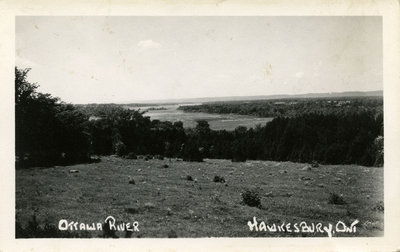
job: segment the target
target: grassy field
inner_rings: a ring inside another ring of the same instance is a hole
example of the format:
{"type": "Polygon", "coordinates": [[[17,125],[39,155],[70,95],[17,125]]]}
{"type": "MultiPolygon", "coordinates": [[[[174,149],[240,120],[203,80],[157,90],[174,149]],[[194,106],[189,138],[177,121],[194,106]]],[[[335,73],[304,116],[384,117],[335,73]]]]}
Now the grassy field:
{"type": "MultiPolygon", "coordinates": [[[[339,220],[349,225],[356,219],[360,221],[357,225],[357,233],[340,233],[333,236],[383,236],[383,168],[367,167],[352,165],[325,165],[309,170],[303,169],[306,164],[288,162],[254,161],[235,163],[228,160],[206,160],[201,163],[190,163],[174,159],[156,160],[129,160],[111,156],[101,157],[101,162],[61,167],[37,168],[16,171],[16,220],[26,226],[34,213],[41,225],[47,223],[57,226],[60,219],[85,223],[102,222],[110,214],[119,221],[128,222],[139,221],[139,232],[133,232],[132,237],[263,237],[286,236],[318,236],[327,237],[326,233],[250,232],[247,224],[254,216],[268,224],[311,222],[333,223],[334,227],[339,220]],[[251,207],[243,204],[241,193],[246,189],[256,188],[261,198],[261,207],[251,207]],[[341,205],[327,203],[331,193],[342,194],[346,203],[341,205]],[[226,183],[217,183],[212,180],[216,175],[225,177],[226,183]],[[128,175],[135,179],[135,184],[129,184],[128,175]],[[187,174],[192,177],[194,181],[187,180],[187,174]],[[73,169],[80,173],[69,173],[73,169]]],[[[90,236],[97,237],[101,235],[102,231],[90,231],[90,236]]],[[[124,237],[124,232],[117,232],[118,237],[124,237]]]]}

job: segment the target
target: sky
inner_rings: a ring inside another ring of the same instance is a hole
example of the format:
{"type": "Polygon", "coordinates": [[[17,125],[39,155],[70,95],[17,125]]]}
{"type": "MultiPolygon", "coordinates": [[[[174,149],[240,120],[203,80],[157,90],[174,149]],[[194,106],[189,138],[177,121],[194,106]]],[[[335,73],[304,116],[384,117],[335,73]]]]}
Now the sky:
{"type": "Polygon", "coordinates": [[[213,97],[314,93],[383,90],[382,24],[381,17],[228,17],[84,17],[17,16],[16,21],[16,66],[20,68],[31,68],[28,80],[40,85],[39,90],[69,103],[122,103],[148,100],[213,97]]]}

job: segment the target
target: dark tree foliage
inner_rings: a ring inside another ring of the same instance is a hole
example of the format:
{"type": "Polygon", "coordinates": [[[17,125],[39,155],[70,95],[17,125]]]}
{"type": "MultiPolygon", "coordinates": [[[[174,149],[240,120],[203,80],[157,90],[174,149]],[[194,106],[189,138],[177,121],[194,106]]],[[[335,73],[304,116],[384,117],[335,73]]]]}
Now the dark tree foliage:
{"type": "Polygon", "coordinates": [[[244,161],[248,159],[254,159],[301,162],[309,162],[316,161],[327,164],[357,164],[369,166],[374,165],[379,166],[383,164],[383,143],[382,116],[377,116],[372,112],[359,112],[352,114],[337,115],[333,114],[326,115],[317,113],[305,114],[290,118],[280,117],[274,119],[263,127],[259,126],[254,129],[247,129],[239,126],[234,132],[209,130],[207,134],[203,134],[198,130],[188,130],[186,144],[191,146],[190,149],[195,153],[198,149],[202,150],[203,157],[231,159],[235,161],[244,161]]]}
{"type": "Polygon", "coordinates": [[[183,151],[183,155],[182,156],[184,161],[197,162],[202,162],[203,160],[203,155],[200,148],[193,142],[190,142],[190,141],[185,145],[184,146],[183,151]]]}
{"type": "Polygon", "coordinates": [[[16,162],[17,167],[33,166],[46,166],[56,164],[63,164],[86,161],[88,152],[87,152],[89,145],[87,132],[84,127],[88,120],[84,115],[76,110],[72,105],[61,103],[58,98],[54,98],[49,94],[44,94],[37,91],[38,85],[27,82],[27,75],[30,69],[22,69],[15,68],[15,107],[16,141],[16,162]]]}
{"type": "Polygon", "coordinates": [[[351,114],[359,112],[372,112],[376,114],[382,113],[383,109],[383,99],[379,96],[373,96],[369,97],[337,97],[315,98],[289,98],[253,101],[240,101],[218,102],[210,102],[199,105],[181,106],[177,108],[187,112],[201,112],[221,114],[234,114],[249,115],[261,117],[294,117],[303,114],[317,113],[338,115],[347,113],[351,114]]]}
{"type": "Polygon", "coordinates": [[[199,120],[195,128],[184,129],[182,122],[173,122],[154,120],[144,116],[143,112],[126,108],[115,104],[101,104],[75,105],[65,104],[50,95],[37,92],[38,86],[27,81],[28,69],[22,70],[15,68],[16,147],[17,166],[42,166],[86,161],[91,154],[104,155],[115,154],[124,157],[129,153],[141,155],[160,155],[168,157],[180,157],[187,161],[201,161],[205,158],[231,159],[233,161],[245,161],[250,159],[304,162],[316,162],[330,164],[353,164],[383,166],[383,123],[382,100],[375,98],[341,98],[334,101],[326,99],[313,99],[282,103],[277,101],[224,104],[213,104],[194,106],[194,112],[198,108],[216,111],[220,113],[231,112],[248,114],[250,110],[259,115],[264,108],[276,117],[264,126],[259,125],[254,128],[237,127],[234,131],[218,130],[211,130],[207,121],[199,120]],[[298,114],[293,113],[298,110],[298,114]]]}
{"type": "Polygon", "coordinates": [[[89,105],[82,105],[78,106],[79,110],[89,117],[89,131],[91,139],[91,145],[92,153],[101,155],[116,154],[122,156],[130,152],[143,155],[149,154],[154,155],[163,155],[169,157],[178,156],[181,151],[181,147],[186,138],[182,122],[178,122],[172,123],[167,121],[163,122],[156,120],[151,121],[148,117],[144,117],[142,112],[123,108],[117,105],[99,105],[91,104],[89,105]]]}

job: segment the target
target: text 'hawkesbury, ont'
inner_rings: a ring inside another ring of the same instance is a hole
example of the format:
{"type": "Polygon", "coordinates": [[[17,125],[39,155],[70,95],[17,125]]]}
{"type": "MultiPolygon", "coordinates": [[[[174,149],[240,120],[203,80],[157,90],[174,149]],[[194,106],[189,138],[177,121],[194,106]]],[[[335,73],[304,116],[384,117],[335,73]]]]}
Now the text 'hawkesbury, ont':
{"type": "Polygon", "coordinates": [[[356,233],[356,226],[359,222],[358,220],[354,220],[350,225],[346,225],[343,221],[339,221],[334,225],[330,223],[327,225],[320,223],[308,223],[304,221],[297,223],[287,223],[283,222],[279,224],[267,224],[263,221],[257,221],[256,217],[253,217],[253,220],[248,222],[247,224],[251,232],[252,231],[258,232],[283,233],[285,232],[290,233],[327,233],[328,237],[332,237],[336,233],[356,233]]]}

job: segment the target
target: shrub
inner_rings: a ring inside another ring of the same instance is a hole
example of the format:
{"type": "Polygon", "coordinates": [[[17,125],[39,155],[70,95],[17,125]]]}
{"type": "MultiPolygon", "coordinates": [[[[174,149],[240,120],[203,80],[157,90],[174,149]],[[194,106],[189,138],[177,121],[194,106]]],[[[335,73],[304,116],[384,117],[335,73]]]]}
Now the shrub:
{"type": "Polygon", "coordinates": [[[186,176],[186,180],[190,181],[194,181],[193,180],[192,176],[188,175],[186,176]]]}
{"type": "Polygon", "coordinates": [[[311,162],[311,167],[315,168],[319,167],[319,163],[318,162],[314,160],[314,161],[311,162]]]}
{"type": "Polygon", "coordinates": [[[131,152],[130,152],[124,157],[127,159],[137,159],[137,157],[135,153],[131,152]]]}
{"type": "Polygon", "coordinates": [[[216,175],[213,180],[213,182],[220,183],[225,183],[225,181],[224,177],[216,175]]]}
{"type": "Polygon", "coordinates": [[[125,144],[121,141],[120,141],[116,143],[115,142],[114,150],[115,148],[115,153],[116,155],[121,157],[127,154],[127,148],[125,144]]]}
{"type": "Polygon", "coordinates": [[[331,204],[342,205],[347,203],[344,200],[342,195],[339,195],[335,193],[330,193],[330,195],[328,199],[328,203],[331,204]]]}
{"type": "Polygon", "coordinates": [[[242,197],[243,203],[251,207],[261,207],[261,198],[258,191],[254,189],[247,189],[242,193],[242,197]]]}

